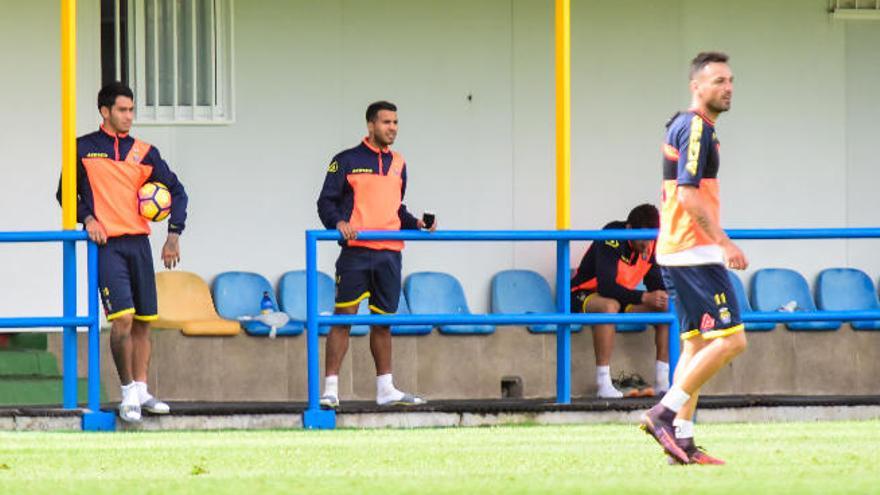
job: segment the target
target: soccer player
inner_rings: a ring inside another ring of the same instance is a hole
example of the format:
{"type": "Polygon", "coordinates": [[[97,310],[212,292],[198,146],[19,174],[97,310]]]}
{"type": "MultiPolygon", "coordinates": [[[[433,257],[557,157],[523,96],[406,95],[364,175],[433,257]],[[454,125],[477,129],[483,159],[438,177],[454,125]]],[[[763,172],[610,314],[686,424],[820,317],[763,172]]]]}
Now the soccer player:
{"type": "Polygon", "coordinates": [[[683,339],[683,350],[675,372],[673,385],[658,404],[642,416],[641,427],[652,435],[674,461],[683,464],[724,464],[710,456],[695,446],[693,417],[701,387],[723,367],[746,349],[746,340],[738,303],[725,267],[741,270],[749,265],[746,256],[728,237],[719,224],[720,210],[718,177],[719,167],[719,143],[714,124],[720,114],[730,109],[733,90],[733,76],[725,53],[703,52],[692,60],[690,72],[691,109],[678,113],[669,121],[664,145],[663,198],[657,259],[661,266],[667,289],[675,302],[683,339]]]}
{"type": "MultiPolygon", "coordinates": [[[[359,230],[425,229],[424,223],[410,214],[402,203],[407,181],[406,164],[401,154],[390,149],[398,132],[397,106],[389,102],[381,101],[370,104],[366,111],[367,135],[360,144],[336,155],[329,165],[323,187],[317,202],[319,216],[326,229],[337,229],[343,238],[341,251],[336,263],[336,314],[356,314],[362,300],[369,298],[369,308],[373,314],[392,314],[397,311],[401,287],[401,255],[403,241],[357,241],[359,230]]],[[[371,326],[370,345],[376,368],[376,402],[380,405],[417,405],[427,403],[423,398],[400,391],[393,385],[391,359],[392,344],[389,325],[371,326]]],[[[326,340],[325,387],[320,402],[323,407],[338,408],[338,372],[348,347],[350,326],[333,326],[326,340]]],[[[428,230],[435,231],[437,224],[435,220],[428,230]]]]}
{"type": "MultiPolygon", "coordinates": [[[[148,235],[151,231],[148,221],[139,214],[137,196],[139,188],[146,182],[156,181],[168,186],[172,199],[167,239],[161,252],[165,268],[172,269],[180,260],[179,237],[184,229],[188,199],[184,188],[155,147],[130,136],[134,113],[133,91],[121,82],[113,82],[102,88],[98,95],[98,108],[103,121],[99,131],[79,137],[77,141],[77,220],[84,225],[90,239],[98,245],[99,287],[107,319],[111,324],[111,350],[122,387],[119,417],[126,422],[140,422],[142,408],[154,414],[169,414],[170,407],[148,393],[147,378],[151,352],[150,322],[157,319],[157,298],[152,254],[148,235]]],[[[57,196],[61,202],[60,185],[57,196]]]]}
{"type": "MultiPolygon", "coordinates": [[[[571,312],[592,313],[647,312],[666,312],[668,301],[660,270],[655,261],[655,241],[643,240],[625,241],[610,240],[593,242],[582,259],[571,284],[571,312]],[[647,291],[635,289],[644,280],[647,291]]],[[[614,348],[615,328],[613,324],[593,324],[593,340],[596,363],[597,395],[602,398],[620,398],[625,395],[613,385],[611,378],[610,361],[614,348]]],[[[655,365],[655,389],[646,390],[645,396],[665,392],[668,388],[668,325],[658,323],[655,327],[656,360],[655,365]]],[[[653,204],[642,204],[631,210],[626,221],[617,221],[607,224],[604,229],[628,229],[657,228],[659,223],[659,212],[653,204]]]]}

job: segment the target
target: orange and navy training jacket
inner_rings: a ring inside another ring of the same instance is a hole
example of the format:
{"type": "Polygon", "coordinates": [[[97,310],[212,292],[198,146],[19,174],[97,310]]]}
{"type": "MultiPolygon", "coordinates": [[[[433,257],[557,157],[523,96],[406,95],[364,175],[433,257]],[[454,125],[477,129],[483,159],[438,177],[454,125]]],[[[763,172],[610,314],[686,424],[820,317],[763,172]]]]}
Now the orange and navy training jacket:
{"type": "MultiPolygon", "coordinates": [[[[172,200],[168,232],[181,234],[185,227],[188,198],[183,186],[164,160],[156,148],[127,134],[121,135],[110,134],[102,126],[100,130],[77,138],[77,221],[83,223],[89,215],[94,216],[104,227],[109,238],[127,235],[144,235],[150,233],[149,221],[139,214],[137,192],[145,182],[157,181],[168,187],[172,200]]],[[[60,182],[56,197],[61,203],[61,187],[60,182]]]]}
{"type": "MultiPolygon", "coordinates": [[[[380,150],[370,145],[366,138],[357,146],[335,155],[330,164],[317,203],[319,217],[326,229],[335,229],[338,222],[343,220],[348,222],[357,230],[413,230],[418,228],[418,220],[408,212],[402,201],[405,193],[407,177],[405,159],[398,153],[389,149],[380,150]]],[[[403,247],[402,241],[355,241],[348,241],[347,245],[380,250],[402,251],[403,247]]]]}
{"type": "Polygon", "coordinates": [[[719,263],[723,261],[721,250],[696,223],[678,201],[677,186],[691,186],[697,188],[699,196],[708,207],[708,215],[716,222],[720,222],[720,204],[718,174],[720,165],[719,144],[713,121],[696,111],[677,112],[667,124],[666,138],[663,147],[663,180],[660,231],[658,239],[657,256],[660,263],[666,265],[696,265],[710,263],[719,263]]]}
{"type": "MultiPolygon", "coordinates": [[[[571,283],[571,292],[585,290],[598,292],[600,296],[617,300],[623,305],[639,305],[644,291],[635,289],[643,280],[648,291],[665,290],[659,268],[656,263],[652,244],[650,256],[646,259],[641,256],[628,241],[607,240],[593,242],[583,257],[571,283]]],[[[626,222],[616,221],[606,225],[603,230],[626,229],[626,222]]]]}

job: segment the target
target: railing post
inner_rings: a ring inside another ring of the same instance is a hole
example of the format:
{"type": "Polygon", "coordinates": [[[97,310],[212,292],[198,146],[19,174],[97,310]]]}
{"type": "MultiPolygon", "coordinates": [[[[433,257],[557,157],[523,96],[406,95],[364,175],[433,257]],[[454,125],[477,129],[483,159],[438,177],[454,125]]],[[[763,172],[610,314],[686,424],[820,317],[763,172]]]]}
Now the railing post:
{"type": "Polygon", "coordinates": [[[674,375],[680,356],[680,346],[681,342],[680,331],[680,325],[675,306],[676,301],[674,297],[670,297],[668,311],[672,314],[673,319],[669,326],[668,336],[669,344],[669,380],[670,386],[674,381],[674,375]]]}
{"type": "Polygon", "coordinates": [[[82,430],[87,431],[114,431],[116,424],[116,416],[115,412],[100,410],[100,389],[101,383],[100,360],[100,328],[98,266],[98,248],[95,243],[87,241],[88,305],[88,317],[89,321],[88,334],[88,410],[82,415],[82,430]]]}
{"type": "MultiPolygon", "coordinates": [[[[76,409],[78,405],[77,374],[77,328],[73,326],[65,326],[63,330],[63,348],[62,352],[63,360],[63,409],[76,409]]],[[[76,256],[76,241],[67,240],[63,242],[63,317],[75,317],[77,312],[76,256]]]]}
{"type": "MultiPolygon", "coordinates": [[[[557,325],[557,404],[569,404],[571,400],[571,336],[569,324],[557,325]]],[[[557,244],[557,269],[556,294],[557,312],[564,314],[570,314],[570,280],[569,276],[570,264],[570,245],[568,240],[559,240],[557,244]]]]}
{"type": "Polygon", "coordinates": [[[303,427],[313,429],[335,429],[335,412],[331,410],[321,410],[319,403],[319,387],[320,369],[319,364],[318,303],[317,256],[317,240],[313,233],[306,231],[306,297],[307,309],[306,320],[307,343],[308,405],[306,410],[303,414],[303,427]]]}
{"type": "Polygon", "coordinates": [[[98,274],[98,265],[97,244],[86,241],[88,253],[87,257],[88,265],[87,269],[88,277],[88,315],[91,321],[88,332],[88,408],[95,413],[100,410],[100,330],[98,274]]]}

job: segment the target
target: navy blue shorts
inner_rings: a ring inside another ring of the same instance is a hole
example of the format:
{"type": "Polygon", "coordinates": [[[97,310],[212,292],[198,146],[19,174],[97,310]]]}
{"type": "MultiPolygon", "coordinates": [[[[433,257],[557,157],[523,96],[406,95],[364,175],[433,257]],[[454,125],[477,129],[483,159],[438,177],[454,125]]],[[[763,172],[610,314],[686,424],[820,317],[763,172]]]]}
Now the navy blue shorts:
{"type": "Polygon", "coordinates": [[[370,310],[374,313],[385,314],[392,314],[397,311],[401,287],[401,255],[400,251],[380,250],[358,247],[343,247],[336,264],[336,308],[356,306],[364,299],[368,297],[370,310]]]}
{"type": "Polygon", "coordinates": [[[108,239],[107,244],[98,248],[99,288],[107,320],[111,321],[123,315],[133,314],[135,319],[142,321],[152,321],[158,319],[156,285],[151,248],[148,237],[145,235],[123,236],[108,239]]]}
{"type": "Polygon", "coordinates": [[[692,266],[663,266],[662,271],[664,282],[670,296],[674,301],[679,320],[682,339],[687,339],[700,335],[705,339],[724,337],[743,330],[740,307],[726,268],[719,264],[692,266]]]}

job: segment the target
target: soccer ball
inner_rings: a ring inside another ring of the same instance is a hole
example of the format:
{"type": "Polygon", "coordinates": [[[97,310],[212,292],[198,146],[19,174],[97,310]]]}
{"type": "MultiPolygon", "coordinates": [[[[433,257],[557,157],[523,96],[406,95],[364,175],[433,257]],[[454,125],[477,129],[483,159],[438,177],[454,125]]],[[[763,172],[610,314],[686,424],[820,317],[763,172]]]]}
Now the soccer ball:
{"type": "Polygon", "coordinates": [[[171,195],[168,189],[164,184],[157,182],[148,182],[142,186],[138,192],[138,210],[140,215],[149,220],[155,222],[160,222],[169,216],[171,207],[171,195]]]}

